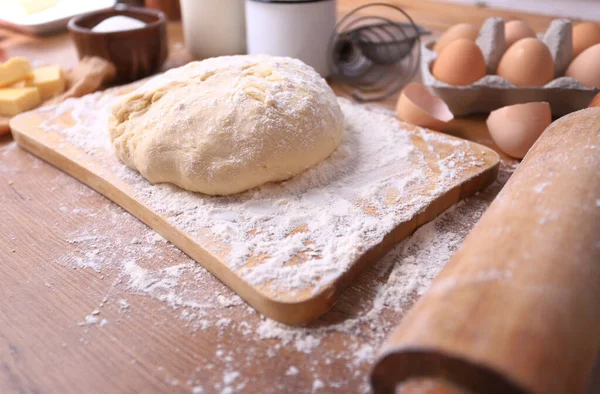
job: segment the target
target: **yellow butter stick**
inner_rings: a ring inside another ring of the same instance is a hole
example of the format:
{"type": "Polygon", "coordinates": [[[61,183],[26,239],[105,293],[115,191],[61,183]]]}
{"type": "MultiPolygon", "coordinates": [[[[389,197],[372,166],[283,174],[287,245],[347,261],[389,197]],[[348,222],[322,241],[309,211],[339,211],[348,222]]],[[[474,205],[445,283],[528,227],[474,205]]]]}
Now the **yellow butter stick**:
{"type": "Polygon", "coordinates": [[[0,87],[4,87],[25,79],[31,78],[32,74],[31,67],[27,59],[19,57],[13,57],[8,60],[0,65],[0,87]]]}
{"type": "Polygon", "coordinates": [[[57,95],[64,92],[65,88],[65,80],[60,66],[53,65],[51,66],[45,66],[33,69],[33,79],[25,82],[25,86],[34,86],[38,88],[42,101],[44,101],[57,95]]]}
{"type": "Polygon", "coordinates": [[[0,89],[0,115],[7,116],[13,116],[36,107],[41,103],[41,98],[37,88],[35,87],[27,87],[25,88],[6,88],[0,89]]]}

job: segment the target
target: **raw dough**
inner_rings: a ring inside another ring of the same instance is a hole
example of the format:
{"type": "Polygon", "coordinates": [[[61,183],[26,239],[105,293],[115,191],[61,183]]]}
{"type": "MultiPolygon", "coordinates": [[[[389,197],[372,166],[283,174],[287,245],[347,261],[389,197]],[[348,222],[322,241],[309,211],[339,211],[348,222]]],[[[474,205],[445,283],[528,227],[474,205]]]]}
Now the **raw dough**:
{"type": "Polygon", "coordinates": [[[285,180],[324,160],[336,149],[343,135],[343,115],[332,90],[314,70],[300,61],[290,58],[259,56],[231,56],[208,59],[171,70],[146,83],[114,106],[109,121],[110,137],[117,156],[128,166],[137,170],[152,183],[170,182],[188,190],[214,195],[227,195],[241,192],[268,182],[285,180]]]}

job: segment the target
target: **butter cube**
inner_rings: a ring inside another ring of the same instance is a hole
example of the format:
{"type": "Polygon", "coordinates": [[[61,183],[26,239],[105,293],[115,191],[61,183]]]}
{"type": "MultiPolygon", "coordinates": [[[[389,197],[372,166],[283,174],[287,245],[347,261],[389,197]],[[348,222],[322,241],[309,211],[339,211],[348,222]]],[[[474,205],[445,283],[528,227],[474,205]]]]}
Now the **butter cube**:
{"type": "Polygon", "coordinates": [[[23,80],[16,82],[5,87],[8,88],[23,88],[31,86],[31,80],[23,80]]]}
{"type": "Polygon", "coordinates": [[[25,88],[8,88],[0,89],[0,115],[9,116],[13,116],[36,107],[42,102],[37,88],[33,87],[27,87],[25,88]]]}
{"type": "Polygon", "coordinates": [[[31,72],[31,68],[29,63],[26,59],[19,57],[14,57],[3,63],[0,66],[0,87],[6,86],[22,80],[27,79],[32,77],[31,72]]]}
{"type": "Polygon", "coordinates": [[[34,86],[38,88],[42,101],[44,101],[59,94],[64,92],[65,88],[65,80],[61,68],[58,66],[55,65],[51,66],[46,66],[37,68],[33,70],[33,79],[30,81],[26,81],[26,86],[34,86]]]}

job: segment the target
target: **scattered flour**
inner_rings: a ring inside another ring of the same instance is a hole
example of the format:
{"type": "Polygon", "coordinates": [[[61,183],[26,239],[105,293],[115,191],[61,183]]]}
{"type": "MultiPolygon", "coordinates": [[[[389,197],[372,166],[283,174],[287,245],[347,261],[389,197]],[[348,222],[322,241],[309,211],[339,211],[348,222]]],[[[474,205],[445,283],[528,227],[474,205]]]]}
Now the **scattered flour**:
{"type": "MultiPolygon", "coordinates": [[[[167,220],[173,226],[206,248],[252,285],[267,285],[266,292],[276,296],[287,293],[290,298],[307,290],[316,293],[344,273],[364,251],[377,244],[396,226],[409,220],[445,191],[455,186],[475,168],[485,164],[465,141],[416,128],[407,130],[388,112],[372,111],[343,99],[339,101],[345,117],[345,135],[338,149],[322,163],[287,181],[277,184],[268,184],[234,196],[214,197],[188,192],[168,184],[152,185],[136,172],[128,168],[116,158],[108,141],[107,126],[108,109],[119,91],[114,89],[102,94],[98,93],[43,109],[46,118],[40,128],[61,132],[69,142],[93,158],[106,171],[102,175],[129,186],[133,195],[167,220]],[[57,118],[68,111],[75,123],[71,126],[57,126],[57,118]],[[414,140],[425,142],[425,150],[415,148],[414,140]],[[292,259],[302,253],[305,260],[300,265],[292,259]],[[258,264],[247,264],[255,258],[260,256],[262,261],[258,264]],[[433,142],[446,149],[432,150],[433,142]],[[85,113],[97,113],[93,117],[81,115],[85,113]]],[[[96,270],[104,257],[92,248],[80,258],[96,270]]],[[[127,268],[131,270],[133,281],[148,280],[132,263],[127,268]]],[[[138,236],[131,243],[140,241],[138,236]]]]}
{"type": "Polygon", "coordinates": [[[325,385],[322,380],[318,379],[315,379],[312,386],[313,392],[321,389],[325,387],[325,385]]]}
{"type": "MultiPolygon", "coordinates": [[[[366,376],[380,344],[399,321],[403,313],[426,288],[462,242],[467,233],[488,206],[485,193],[495,194],[502,184],[498,183],[483,193],[458,204],[433,221],[420,228],[409,238],[402,242],[360,278],[356,286],[350,288],[333,310],[315,323],[306,327],[291,327],[263,318],[203,268],[170,244],[161,241],[150,243],[153,231],[135,220],[123,221],[124,211],[113,205],[103,214],[106,228],[122,225],[132,227],[141,242],[132,244],[129,239],[94,235],[104,230],[102,226],[92,221],[70,236],[72,240],[90,236],[93,242],[76,244],[77,250],[59,258],[56,263],[79,269],[87,269],[113,278],[114,285],[107,296],[107,305],[113,304],[120,313],[134,317],[143,312],[139,306],[131,307],[133,297],[141,296],[167,306],[192,330],[213,332],[219,344],[210,364],[201,363],[200,374],[212,376],[215,362],[224,373],[217,379],[201,379],[196,381],[188,376],[179,376],[179,386],[190,380],[189,391],[195,393],[230,393],[245,392],[237,386],[256,384],[261,379],[252,373],[258,359],[274,368],[282,363],[280,357],[294,357],[297,366],[281,365],[281,383],[294,378],[297,392],[334,391],[336,387],[347,387],[349,379],[355,382],[357,392],[368,392],[366,376]],[[94,268],[80,258],[88,248],[97,248],[109,256],[113,250],[120,250],[120,257],[105,258],[94,268]],[[228,347],[229,335],[244,343],[236,348],[228,347]],[[343,305],[349,302],[357,303],[349,315],[343,305]],[[260,352],[268,345],[268,362],[260,352]],[[328,346],[333,340],[339,344],[335,347],[328,346]]],[[[91,314],[84,318],[86,325],[100,325],[99,316],[91,314]]]]}
{"type": "MultiPolygon", "coordinates": [[[[280,392],[291,386],[295,392],[337,391],[351,386],[355,392],[368,392],[366,376],[380,344],[400,320],[404,312],[426,289],[463,240],[515,168],[503,163],[498,181],[488,189],[456,205],[399,244],[343,294],[337,305],[318,321],[306,327],[291,327],[263,318],[203,268],[153,231],[113,204],[105,204],[85,213],[87,218],[76,232],[64,235],[65,241],[77,247],[56,259],[56,263],[69,269],[86,270],[110,281],[111,285],[96,314],[85,316],[83,325],[105,330],[118,329],[118,322],[102,327],[106,309],[114,305],[117,315],[125,320],[146,316],[176,316],[192,334],[201,331],[210,332],[217,346],[208,358],[199,358],[196,370],[172,372],[175,377],[160,369],[164,381],[195,394],[212,392],[231,393],[244,392],[245,387],[260,387],[261,377],[253,372],[263,366],[281,375],[263,392],[280,392]],[[131,237],[113,236],[115,232],[131,234],[131,237]],[[293,360],[295,367],[282,360],[293,360]]],[[[169,220],[179,226],[194,216],[219,223],[215,230],[222,239],[235,245],[245,239],[242,212],[252,212],[246,219],[279,233],[294,228],[305,218],[301,216],[293,220],[277,219],[275,224],[266,224],[273,214],[289,208],[274,197],[275,189],[268,185],[247,196],[229,202],[244,207],[227,212],[217,200],[193,198],[169,220]]],[[[110,157],[110,148],[103,139],[89,137],[93,124],[69,131],[68,139],[86,152],[98,150],[106,152],[106,174],[117,172],[121,180],[132,183],[149,204],[160,204],[161,209],[173,213],[168,206],[179,192],[169,185],[151,186],[110,157]]],[[[385,212],[383,205],[376,205],[377,210],[383,210],[384,218],[372,221],[364,215],[356,228],[341,220],[339,228],[327,228],[333,234],[345,230],[359,248],[352,251],[342,247],[343,253],[356,253],[381,235],[382,229],[392,225],[407,212],[385,212]]],[[[322,262],[315,262],[306,269],[316,268],[320,276],[301,278],[299,282],[285,279],[292,271],[273,262],[266,265],[285,286],[302,286],[305,281],[325,281],[344,267],[318,267],[322,262]]],[[[285,189],[299,192],[297,200],[302,207],[331,203],[307,189],[317,175],[313,172],[300,182],[286,182],[285,189]]],[[[471,164],[470,158],[450,153],[439,168],[447,182],[452,182],[464,165],[471,164]]],[[[384,174],[385,186],[395,185],[398,191],[423,181],[423,174],[418,172],[397,178],[384,174]]],[[[71,111],[74,118],[94,107],[101,108],[102,96],[83,99],[84,107],[64,105],[58,111],[71,111]]],[[[331,209],[326,218],[343,217],[356,206],[347,202],[356,197],[356,191],[343,190],[350,197],[331,209]]],[[[335,159],[322,182],[330,182],[343,176],[343,166],[335,165],[335,159]]],[[[300,236],[285,245],[283,256],[299,249],[305,239],[300,236]]],[[[335,256],[340,243],[321,245],[319,252],[335,256]]],[[[352,120],[360,110],[342,102],[345,111],[352,120]]],[[[417,209],[421,202],[413,201],[402,209],[417,209]]],[[[281,247],[281,238],[275,237],[269,248],[281,247]]],[[[249,281],[260,281],[248,271],[241,271],[249,281]]],[[[419,134],[426,143],[440,136],[419,134]]],[[[370,196],[375,203],[382,197],[376,189],[370,196]]],[[[65,205],[68,214],[83,207],[65,205]]],[[[390,162],[386,171],[403,171],[390,162]]],[[[412,152],[401,153],[407,158],[420,159],[412,152]]],[[[90,193],[85,186],[77,185],[80,194],[90,193]]],[[[246,253],[241,247],[230,253],[241,256],[246,253]]],[[[461,144],[458,140],[448,140],[449,146],[461,144]]],[[[401,193],[398,198],[411,199],[401,193]]],[[[164,324],[159,318],[154,325],[164,324]]]]}
{"type": "Polygon", "coordinates": [[[240,375],[240,373],[235,371],[231,371],[233,372],[225,372],[224,376],[223,377],[223,382],[225,385],[229,385],[233,383],[240,375]]]}
{"type": "Polygon", "coordinates": [[[543,182],[543,183],[535,185],[533,188],[534,192],[540,194],[538,193],[543,193],[544,189],[552,184],[549,182],[543,182]]]}
{"type": "Polygon", "coordinates": [[[294,376],[298,374],[299,372],[299,371],[296,367],[292,366],[290,366],[286,372],[285,375],[288,376],[294,376]]]}
{"type": "Polygon", "coordinates": [[[86,325],[90,325],[95,324],[100,322],[100,319],[92,314],[91,314],[87,316],[86,316],[84,322],[79,323],[80,326],[86,325]]]}

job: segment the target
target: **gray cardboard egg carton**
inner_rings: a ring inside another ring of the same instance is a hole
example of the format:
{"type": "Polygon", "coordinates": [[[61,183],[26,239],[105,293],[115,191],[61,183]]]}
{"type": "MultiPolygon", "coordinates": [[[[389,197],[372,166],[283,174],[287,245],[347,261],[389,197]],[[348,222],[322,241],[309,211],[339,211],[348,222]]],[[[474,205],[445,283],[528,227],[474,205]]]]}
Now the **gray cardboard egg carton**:
{"type": "Polygon", "coordinates": [[[555,63],[555,75],[559,76],[542,87],[517,87],[506,80],[494,74],[506,47],[504,32],[504,20],[500,18],[488,18],[482,26],[476,42],[485,58],[488,75],[468,86],[453,86],[438,80],[431,74],[431,66],[439,54],[431,49],[436,40],[431,40],[422,44],[421,71],[423,81],[430,91],[445,101],[455,116],[477,113],[485,113],[509,105],[530,102],[545,101],[550,103],[553,115],[560,116],[586,107],[600,89],[587,88],[573,78],[563,76],[573,57],[572,36],[572,23],[568,20],[559,19],[553,20],[545,34],[540,37],[550,50],[555,63]]]}

